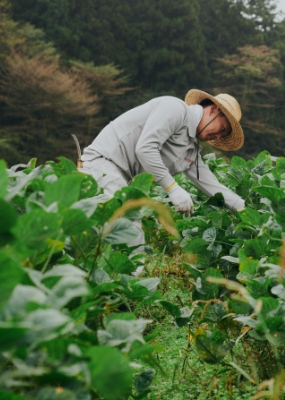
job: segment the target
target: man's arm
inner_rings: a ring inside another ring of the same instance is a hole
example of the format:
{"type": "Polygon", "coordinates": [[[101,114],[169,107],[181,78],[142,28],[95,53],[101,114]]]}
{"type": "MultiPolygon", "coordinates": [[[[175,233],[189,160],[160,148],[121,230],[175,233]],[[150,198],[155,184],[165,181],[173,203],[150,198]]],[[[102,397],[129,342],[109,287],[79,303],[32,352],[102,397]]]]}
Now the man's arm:
{"type": "Polygon", "coordinates": [[[234,211],[239,211],[245,207],[245,203],[243,199],[231,190],[226,187],[219,182],[215,176],[210,170],[202,161],[199,156],[199,180],[197,179],[196,170],[194,166],[186,171],[185,170],[185,175],[201,190],[208,196],[214,196],[216,193],[221,192],[224,198],[226,207],[234,211]]]}
{"type": "Polygon", "coordinates": [[[182,101],[178,99],[169,97],[164,97],[155,106],[149,116],[143,128],[135,150],[137,158],[138,158],[145,171],[153,174],[156,182],[164,188],[169,187],[174,181],[173,177],[170,174],[168,169],[163,162],[161,156],[160,151],[163,144],[174,132],[178,130],[183,126],[186,113],[186,108],[182,101]]]}

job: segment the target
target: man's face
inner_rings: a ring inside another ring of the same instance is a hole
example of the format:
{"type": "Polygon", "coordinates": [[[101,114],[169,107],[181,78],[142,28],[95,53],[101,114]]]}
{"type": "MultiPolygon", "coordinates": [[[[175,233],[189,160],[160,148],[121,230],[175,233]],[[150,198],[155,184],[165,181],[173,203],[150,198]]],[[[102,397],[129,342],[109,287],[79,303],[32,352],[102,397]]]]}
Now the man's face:
{"type": "Polygon", "coordinates": [[[197,136],[200,141],[205,141],[218,140],[224,137],[229,135],[231,131],[231,127],[227,118],[222,114],[217,105],[213,104],[213,105],[208,106],[203,109],[203,115],[201,120],[197,128],[197,136]]]}

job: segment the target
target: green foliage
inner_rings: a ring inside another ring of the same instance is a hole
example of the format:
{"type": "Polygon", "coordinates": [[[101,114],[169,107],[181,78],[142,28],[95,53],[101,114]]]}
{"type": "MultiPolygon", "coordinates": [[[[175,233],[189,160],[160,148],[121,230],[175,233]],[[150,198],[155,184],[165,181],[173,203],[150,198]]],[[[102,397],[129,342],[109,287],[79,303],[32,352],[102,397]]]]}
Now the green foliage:
{"type": "MultiPolygon", "coordinates": [[[[98,397],[110,400],[132,395],[146,397],[155,372],[149,369],[133,379],[134,368],[141,359],[148,358],[150,366],[155,364],[154,351],[158,351],[158,347],[147,345],[144,333],[152,319],[137,318],[135,312],[120,313],[120,307],[126,307],[131,311],[136,310],[132,302],[139,301],[141,305],[154,303],[159,278],[138,279],[131,275],[140,263],[135,257],[129,258],[131,250],[127,244],[134,239],[136,232],[133,222],[121,213],[117,218],[113,213],[120,210],[123,202],[112,199],[103,205],[104,197],[99,193],[97,182],[91,177],[78,172],[75,165],[62,156],[58,163],[52,162],[36,167],[34,160],[19,170],[17,166],[7,170],[4,163],[0,164],[1,197],[0,202],[1,224],[0,263],[0,276],[2,284],[0,307],[1,360],[0,367],[1,385],[5,398],[70,399],[90,399],[98,397]],[[95,213],[102,207],[108,207],[108,203],[113,205],[108,213],[100,213],[100,220],[95,213]]],[[[138,177],[132,187],[123,189],[127,196],[134,203],[125,210],[141,208],[136,202],[137,195],[133,187],[138,183],[147,191],[150,187],[153,178],[146,174],[138,177]]],[[[157,205],[156,213],[165,214],[165,207],[157,205]]]]}

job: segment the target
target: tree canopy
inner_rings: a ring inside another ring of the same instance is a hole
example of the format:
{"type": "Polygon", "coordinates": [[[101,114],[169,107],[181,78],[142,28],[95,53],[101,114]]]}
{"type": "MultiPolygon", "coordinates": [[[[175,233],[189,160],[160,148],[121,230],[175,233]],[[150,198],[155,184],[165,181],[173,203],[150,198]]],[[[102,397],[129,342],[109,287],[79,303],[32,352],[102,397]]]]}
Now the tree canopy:
{"type": "MultiPolygon", "coordinates": [[[[1,70],[0,81],[2,106],[0,116],[2,122],[1,139],[21,150],[27,147],[15,145],[22,132],[32,138],[38,132],[40,149],[49,138],[55,144],[51,130],[67,140],[67,133],[73,131],[80,135],[83,144],[90,142],[104,124],[118,115],[152,97],[168,94],[183,98],[190,88],[199,88],[215,94],[226,91],[235,96],[242,103],[246,141],[241,154],[246,157],[256,154],[267,148],[274,155],[285,155],[285,144],[282,135],[285,119],[282,106],[285,94],[284,77],[285,47],[284,42],[285,22],[276,22],[276,0],[181,0],[174,2],[167,0],[9,0],[10,18],[2,16],[1,29],[5,34],[0,39],[1,58],[5,61],[1,70]],[[26,69],[25,75],[31,80],[22,79],[23,106],[19,107],[21,96],[15,101],[17,89],[12,84],[20,78],[15,75],[20,62],[26,69]],[[31,104],[37,104],[40,97],[42,104],[54,104],[53,112],[44,108],[31,110],[31,104]],[[68,78],[70,89],[65,88],[63,97],[63,76],[68,78]],[[14,100],[8,100],[7,87],[12,87],[14,100]],[[42,76],[39,83],[40,70],[50,71],[49,78],[42,76]],[[24,89],[29,83],[34,89],[24,89]],[[68,113],[61,112],[63,106],[68,113]]],[[[55,153],[51,151],[41,156],[45,158],[55,153]]],[[[2,8],[7,3],[2,0],[2,8]]]]}

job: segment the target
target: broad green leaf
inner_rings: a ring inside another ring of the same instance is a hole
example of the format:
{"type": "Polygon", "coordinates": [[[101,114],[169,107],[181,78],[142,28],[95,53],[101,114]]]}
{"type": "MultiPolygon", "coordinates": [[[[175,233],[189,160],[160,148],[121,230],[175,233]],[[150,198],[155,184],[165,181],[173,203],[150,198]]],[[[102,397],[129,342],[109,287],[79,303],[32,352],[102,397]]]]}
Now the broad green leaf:
{"type": "Polygon", "coordinates": [[[20,341],[25,335],[27,331],[28,333],[29,328],[28,324],[22,324],[18,323],[18,324],[10,322],[0,322],[0,335],[1,339],[0,344],[0,351],[10,350],[20,345],[20,341]]]}
{"type": "Polygon", "coordinates": [[[113,215],[117,209],[121,207],[121,202],[114,198],[104,203],[99,205],[97,208],[95,212],[92,216],[92,220],[96,226],[104,226],[109,220],[113,215]]]}
{"type": "Polygon", "coordinates": [[[89,358],[88,367],[91,378],[91,385],[94,391],[107,400],[115,400],[122,396],[130,395],[132,383],[132,376],[133,372],[127,360],[119,350],[105,346],[95,346],[97,347],[89,348],[85,355],[89,358]]]}
{"type": "Polygon", "coordinates": [[[214,227],[212,227],[208,229],[203,232],[203,236],[202,237],[207,243],[211,243],[211,242],[215,241],[216,237],[216,228],[214,227]]]}
{"type": "Polygon", "coordinates": [[[272,165],[272,160],[271,160],[269,152],[266,150],[265,150],[258,154],[258,156],[254,158],[254,165],[257,166],[262,163],[265,163],[267,169],[271,167],[272,165]]]}
{"type": "Polygon", "coordinates": [[[149,297],[149,292],[147,288],[141,285],[139,285],[139,282],[130,281],[129,284],[129,288],[125,288],[124,292],[126,296],[130,299],[134,301],[141,301],[149,297]]]}
{"type": "Polygon", "coordinates": [[[273,202],[273,203],[278,204],[281,200],[285,198],[285,193],[282,189],[269,186],[260,186],[253,188],[253,190],[259,193],[264,197],[267,198],[273,202]]]}
{"type": "Polygon", "coordinates": [[[262,298],[258,299],[262,301],[262,307],[260,313],[262,317],[263,318],[267,318],[274,315],[270,314],[272,315],[269,314],[273,312],[272,311],[278,310],[277,309],[279,305],[278,299],[277,299],[270,297],[260,297],[262,298]]]}
{"type": "Polygon", "coordinates": [[[42,277],[42,279],[44,279],[50,277],[61,277],[65,276],[67,277],[71,276],[73,277],[77,276],[80,277],[84,277],[86,276],[86,272],[79,268],[71,264],[63,264],[61,265],[57,265],[45,273],[42,277]]]}
{"type": "Polygon", "coordinates": [[[281,284],[274,286],[271,290],[272,293],[276,296],[277,296],[283,300],[285,300],[285,289],[283,285],[281,284]]]}
{"type": "Polygon", "coordinates": [[[86,281],[84,279],[77,276],[66,276],[61,278],[59,282],[53,287],[47,299],[47,304],[53,308],[60,309],[64,306],[68,304],[73,298],[79,297],[88,296],[89,292],[86,281]]]}
{"type": "Polygon", "coordinates": [[[0,234],[2,234],[10,231],[12,227],[16,224],[17,218],[17,214],[14,208],[8,203],[2,199],[0,197],[0,217],[1,221],[0,228],[0,234]]]}
{"type": "Polygon", "coordinates": [[[227,314],[227,309],[224,303],[220,302],[216,303],[211,304],[207,307],[205,312],[204,315],[203,321],[208,322],[212,322],[217,323],[221,321],[227,314]]]}
{"type": "Polygon", "coordinates": [[[155,375],[155,370],[151,369],[149,369],[142,372],[136,377],[135,382],[135,388],[137,392],[142,392],[147,390],[151,384],[155,375]]]}
{"type": "Polygon", "coordinates": [[[53,202],[57,202],[69,208],[71,205],[79,200],[79,197],[82,180],[84,179],[84,175],[77,173],[79,174],[73,174],[61,176],[59,179],[47,186],[45,193],[45,204],[48,205],[52,204],[53,202]]]}
{"type": "Polygon", "coordinates": [[[186,245],[184,246],[184,250],[193,254],[199,254],[206,250],[208,244],[207,243],[204,239],[198,238],[195,238],[188,240],[186,245]]]}
{"type": "Polygon", "coordinates": [[[71,206],[71,209],[79,209],[83,211],[88,218],[89,218],[93,215],[99,204],[103,202],[108,200],[108,197],[104,195],[99,195],[97,196],[93,196],[90,198],[83,199],[78,201],[71,206]]]}
{"type": "Polygon", "coordinates": [[[268,186],[277,187],[277,183],[276,185],[275,180],[268,178],[270,177],[266,175],[264,176],[263,176],[260,182],[261,186],[268,186]]]}
{"type": "Polygon", "coordinates": [[[74,322],[66,315],[54,309],[39,309],[35,311],[28,314],[25,320],[25,322],[29,325],[31,329],[26,336],[26,340],[30,343],[35,347],[39,343],[59,337],[61,334],[66,333],[72,332],[74,326],[74,322]]]}
{"type": "Polygon", "coordinates": [[[24,275],[23,269],[19,267],[17,263],[6,255],[2,250],[0,253],[0,267],[1,265],[0,272],[1,291],[0,302],[0,311],[2,310],[8,301],[14,289],[20,282],[24,275]]]}
{"type": "Polygon", "coordinates": [[[133,200],[143,198],[147,197],[146,196],[146,195],[143,191],[136,187],[130,186],[126,186],[128,187],[123,187],[122,189],[118,191],[114,194],[114,198],[118,199],[119,200],[123,203],[124,203],[129,200],[133,200]]]}
{"type": "Polygon", "coordinates": [[[103,269],[101,268],[99,268],[95,270],[92,275],[91,274],[93,280],[99,285],[107,282],[111,282],[111,279],[107,272],[103,269]]]}
{"type": "Polygon", "coordinates": [[[242,168],[247,169],[247,164],[246,160],[245,160],[242,158],[237,156],[233,156],[231,160],[231,166],[235,168],[242,168]]]}
{"type": "Polygon", "coordinates": [[[160,279],[158,278],[144,278],[146,279],[141,279],[136,283],[139,285],[146,287],[148,290],[150,295],[155,291],[160,281],[160,279]]]}
{"type": "Polygon", "coordinates": [[[174,304],[163,300],[158,303],[161,304],[168,312],[171,315],[175,318],[178,317],[180,317],[181,313],[180,312],[180,308],[176,305],[174,304]]]}
{"type": "Polygon", "coordinates": [[[236,193],[240,196],[244,198],[246,198],[249,194],[251,190],[252,186],[252,183],[250,179],[250,174],[246,174],[241,180],[239,184],[236,188],[236,193]]]}
{"type": "Polygon", "coordinates": [[[208,268],[201,276],[201,278],[198,278],[196,282],[196,288],[193,294],[194,297],[198,299],[202,299],[207,300],[215,298],[217,298],[219,293],[219,285],[212,283],[208,281],[208,277],[218,278],[222,278],[223,277],[220,271],[216,269],[212,268],[208,268]]]}
{"type": "Polygon", "coordinates": [[[73,236],[77,235],[81,233],[90,229],[93,224],[93,222],[89,219],[88,219],[83,211],[79,209],[68,209],[62,213],[63,218],[62,227],[63,230],[66,235],[73,236]]]}
{"type": "Polygon", "coordinates": [[[0,393],[0,400],[25,400],[27,399],[25,396],[25,398],[19,395],[15,394],[11,392],[6,392],[1,390],[0,393]]]}
{"type": "Polygon", "coordinates": [[[275,178],[276,179],[280,181],[282,179],[282,175],[285,174],[285,158],[283,157],[281,157],[277,159],[276,163],[276,167],[271,171],[275,178]]]}
{"type": "Polygon", "coordinates": [[[189,323],[194,312],[195,311],[194,308],[190,309],[189,307],[183,307],[181,308],[180,309],[180,316],[175,318],[175,321],[178,327],[183,327],[189,323]]]}
{"type": "Polygon", "coordinates": [[[246,241],[245,242],[244,247],[244,251],[247,257],[252,257],[256,259],[260,259],[266,252],[265,247],[266,245],[264,241],[260,239],[250,239],[246,241]]]}
{"type": "Polygon", "coordinates": [[[45,245],[45,240],[49,238],[55,239],[59,236],[60,230],[60,217],[53,213],[48,213],[40,209],[38,209],[23,215],[19,217],[16,225],[12,230],[15,235],[24,243],[31,248],[36,249],[45,245]]]}
{"type": "Polygon", "coordinates": [[[130,220],[123,218],[119,218],[107,226],[105,230],[102,241],[105,243],[117,244],[128,243],[132,242],[140,233],[140,231],[130,220]]]}
{"type": "Polygon", "coordinates": [[[154,179],[154,176],[151,174],[145,173],[135,176],[129,186],[137,188],[146,193],[148,193],[149,192],[154,179]]]}
{"type": "MultiPolygon", "coordinates": [[[[261,297],[262,296],[267,296],[269,283],[266,279],[267,278],[259,277],[252,279],[248,279],[250,278],[243,276],[245,277],[243,277],[246,283],[246,287],[252,297],[257,299],[261,297]]],[[[236,276],[239,277],[239,274],[236,276]]]]}
{"type": "Polygon", "coordinates": [[[66,174],[69,174],[73,172],[77,171],[77,169],[75,163],[74,163],[68,159],[62,156],[61,156],[57,158],[61,161],[60,162],[58,165],[64,170],[66,174]]]}
{"type": "MultiPolygon", "coordinates": [[[[85,199],[98,195],[99,189],[98,184],[92,175],[85,174],[81,184],[80,193],[79,199],[85,199]]],[[[104,196],[105,200],[103,201],[106,201],[106,195],[102,195],[100,196],[104,196]]]]}
{"type": "Polygon", "coordinates": [[[258,211],[255,210],[250,208],[246,208],[246,209],[239,213],[240,217],[241,217],[242,221],[250,225],[257,226],[259,226],[261,221],[261,216],[258,211]]]}
{"type": "Polygon", "coordinates": [[[0,199],[3,199],[5,196],[7,192],[8,182],[8,176],[6,170],[7,167],[5,162],[4,160],[0,160],[0,199]]]}
{"type": "Polygon", "coordinates": [[[254,275],[256,272],[258,265],[259,261],[254,259],[247,259],[240,264],[239,268],[240,272],[244,273],[245,274],[254,275]]]}
{"type": "Polygon", "coordinates": [[[210,205],[219,207],[223,207],[225,203],[224,198],[222,194],[223,193],[218,192],[213,196],[208,199],[205,203],[206,205],[210,205]]]}
{"type": "Polygon", "coordinates": [[[112,252],[109,257],[107,261],[107,264],[111,269],[117,273],[126,274],[131,274],[136,268],[135,264],[132,263],[128,256],[125,255],[120,252],[112,252]]]}
{"type": "Polygon", "coordinates": [[[33,286],[24,285],[18,284],[15,288],[4,311],[5,316],[11,318],[11,317],[24,316],[27,312],[26,306],[28,302],[33,302],[42,305],[46,304],[47,297],[45,292],[33,286]]]}
{"type": "Polygon", "coordinates": [[[220,362],[226,355],[229,349],[228,346],[224,345],[224,337],[217,331],[211,332],[201,328],[196,330],[194,334],[194,340],[197,352],[200,358],[204,361],[210,364],[216,364],[220,362]]]}

